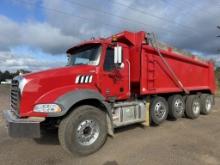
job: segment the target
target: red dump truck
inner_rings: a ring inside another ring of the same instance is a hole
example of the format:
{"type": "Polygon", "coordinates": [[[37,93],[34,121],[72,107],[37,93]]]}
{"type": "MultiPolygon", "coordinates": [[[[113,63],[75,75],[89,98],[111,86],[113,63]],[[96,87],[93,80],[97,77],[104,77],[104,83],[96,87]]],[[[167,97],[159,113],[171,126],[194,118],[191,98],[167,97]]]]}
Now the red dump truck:
{"type": "Polygon", "coordinates": [[[3,112],[6,119],[9,135],[13,137],[26,137],[39,138],[43,130],[50,128],[58,128],[58,136],[60,143],[64,149],[71,153],[76,153],[82,155],[90,154],[98,150],[104,143],[108,135],[114,136],[114,128],[130,125],[137,123],[142,123],[146,125],[159,125],[164,122],[167,118],[177,119],[185,116],[191,119],[198,118],[200,114],[209,114],[214,103],[214,94],[216,89],[213,63],[210,61],[204,61],[194,57],[188,57],[180,53],[176,53],[170,48],[163,50],[159,48],[154,35],[143,32],[131,32],[125,31],[106,38],[101,38],[84,41],[67,50],[68,61],[67,66],[23,75],[18,76],[13,79],[11,87],[11,109],[3,112]]]}

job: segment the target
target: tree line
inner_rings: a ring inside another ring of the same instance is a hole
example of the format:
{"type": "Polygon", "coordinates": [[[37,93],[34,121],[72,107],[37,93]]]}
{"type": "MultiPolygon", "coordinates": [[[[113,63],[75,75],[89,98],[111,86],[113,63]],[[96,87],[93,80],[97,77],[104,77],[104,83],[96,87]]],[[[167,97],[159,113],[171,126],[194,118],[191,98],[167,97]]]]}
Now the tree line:
{"type": "Polygon", "coordinates": [[[215,71],[215,75],[218,86],[220,86],[220,67],[217,67],[215,71]]]}
{"type": "Polygon", "coordinates": [[[3,81],[5,81],[7,79],[11,79],[16,76],[20,74],[20,73],[24,74],[25,73],[30,73],[30,71],[24,70],[18,70],[15,72],[11,72],[7,70],[5,71],[0,71],[0,82],[3,81]]]}

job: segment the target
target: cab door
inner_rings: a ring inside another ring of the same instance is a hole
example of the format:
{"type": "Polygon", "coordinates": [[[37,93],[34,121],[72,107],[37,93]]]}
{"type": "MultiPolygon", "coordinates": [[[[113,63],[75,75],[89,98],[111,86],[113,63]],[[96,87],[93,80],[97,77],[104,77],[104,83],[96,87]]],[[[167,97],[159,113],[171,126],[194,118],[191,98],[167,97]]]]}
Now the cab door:
{"type": "Polygon", "coordinates": [[[100,89],[103,95],[104,96],[109,100],[117,100],[126,99],[130,96],[130,92],[129,88],[130,82],[129,83],[130,77],[130,63],[128,59],[128,47],[126,46],[122,46],[122,62],[120,66],[114,63],[114,47],[107,46],[105,47],[103,65],[100,77],[100,89]]]}

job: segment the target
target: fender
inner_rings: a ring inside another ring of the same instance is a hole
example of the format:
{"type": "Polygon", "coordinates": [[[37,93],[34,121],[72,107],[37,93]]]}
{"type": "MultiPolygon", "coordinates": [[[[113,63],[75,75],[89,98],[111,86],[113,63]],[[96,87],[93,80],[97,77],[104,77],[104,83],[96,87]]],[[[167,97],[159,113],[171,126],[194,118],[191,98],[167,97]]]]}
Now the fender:
{"type": "Polygon", "coordinates": [[[57,117],[65,115],[70,109],[72,106],[81,101],[88,99],[95,99],[99,101],[104,105],[110,118],[111,119],[112,119],[112,115],[111,110],[109,103],[106,102],[104,97],[100,94],[94,90],[80,89],[81,90],[76,90],[68,92],[65,94],[57,98],[54,103],[55,103],[61,106],[63,112],[54,114],[49,114],[48,117],[57,117]]]}

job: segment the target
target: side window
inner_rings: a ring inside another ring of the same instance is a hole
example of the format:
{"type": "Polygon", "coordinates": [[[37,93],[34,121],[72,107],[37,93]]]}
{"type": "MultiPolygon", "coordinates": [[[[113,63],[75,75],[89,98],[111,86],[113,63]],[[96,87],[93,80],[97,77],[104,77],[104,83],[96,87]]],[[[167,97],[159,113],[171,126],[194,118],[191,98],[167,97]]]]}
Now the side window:
{"type": "Polygon", "coordinates": [[[114,49],[109,47],[108,47],[106,51],[106,54],[104,64],[104,69],[105,71],[109,71],[113,70],[114,66],[114,49]]]}

